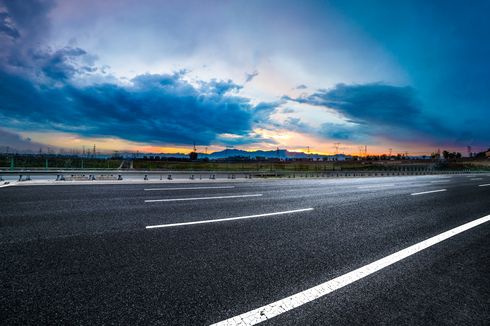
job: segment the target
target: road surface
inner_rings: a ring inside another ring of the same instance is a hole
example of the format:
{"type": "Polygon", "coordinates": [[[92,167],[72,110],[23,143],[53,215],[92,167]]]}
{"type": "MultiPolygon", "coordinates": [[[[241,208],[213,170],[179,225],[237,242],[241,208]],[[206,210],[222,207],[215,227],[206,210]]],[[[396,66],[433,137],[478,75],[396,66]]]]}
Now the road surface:
{"type": "Polygon", "coordinates": [[[220,182],[103,185],[8,186],[0,188],[0,325],[76,324],[207,325],[217,323],[235,325],[256,323],[263,320],[263,325],[300,325],[433,324],[486,325],[490,319],[490,185],[490,175],[455,175],[340,179],[264,180],[220,182]],[[444,231],[456,230],[444,239],[444,231]],[[380,264],[391,258],[389,265],[380,264]],[[402,256],[412,246],[410,253],[402,256]]]}

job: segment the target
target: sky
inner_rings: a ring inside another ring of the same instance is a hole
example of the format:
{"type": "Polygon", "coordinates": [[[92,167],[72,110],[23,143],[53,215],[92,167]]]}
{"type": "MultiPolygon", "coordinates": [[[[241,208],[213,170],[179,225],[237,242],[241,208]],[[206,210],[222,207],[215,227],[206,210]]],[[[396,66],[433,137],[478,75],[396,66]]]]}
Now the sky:
{"type": "Polygon", "coordinates": [[[0,0],[0,148],[36,152],[50,148],[69,152],[96,145],[100,151],[189,152],[194,142],[200,151],[213,151],[231,147],[250,150],[285,148],[289,150],[333,153],[337,142],[342,152],[354,154],[367,147],[369,153],[396,153],[427,154],[440,148],[465,152],[468,145],[477,151],[490,147],[490,19],[490,1],[381,1],[219,0],[145,0],[83,0],[0,0]]]}

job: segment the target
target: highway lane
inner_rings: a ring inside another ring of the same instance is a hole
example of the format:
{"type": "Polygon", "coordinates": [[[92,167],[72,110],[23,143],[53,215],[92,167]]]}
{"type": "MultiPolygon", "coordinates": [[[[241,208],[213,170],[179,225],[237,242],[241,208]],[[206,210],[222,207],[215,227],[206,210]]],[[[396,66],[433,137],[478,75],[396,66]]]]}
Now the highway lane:
{"type": "MultiPolygon", "coordinates": [[[[490,187],[477,187],[486,181],[454,176],[446,183],[442,177],[417,177],[323,180],[292,180],[234,183],[235,188],[167,191],[160,193],[144,191],[146,185],[21,187],[1,188],[2,281],[5,292],[1,304],[5,323],[73,322],[112,323],[210,324],[261,306],[316,285],[446,230],[490,213],[490,187]],[[307,207],[315,210],[295,214],[163,229],[145,230],[146,225],[232,217],[281,211],[307,207]],[[179,202],[145,203],[147,198],[181,198],[195,196],[219,196],[262,192],[262,197],[179,202]],[[442,189],[448,191],[411,197],[412,192],[442,189]]],[[[444,252],[430,257],[431,249],[410,258],[344,289],[271,320],[272,324],[318,324],[322,322],[349,324],[365,321],[377,323],[399,321],[429,321],[439,314],[463,322],[488,320],[488,271],[484,263],[488,250],[488,226],[485,225],[435,248],[444,252]],[[465,297],[467,288],[480,306],[466,300],[477,313],[456,316],[452,305],[438,304],[428,310],[420,309],[420,302],[428,302],[430,285],[441,293],[441,277],[461,286],[447,286],[447,297],[465,297]],[[406,291],[397,291],[396,278],[410,278],[415,271],[422,283],[402,283],[406,291]],[[455,256],[456,265],[445,263],[444,255],[455,256]],[[390,309],[387,300],[400,303],[401,309],[390,309]],[[434,277],[430,266],[438,266],[438,277],[434,277]],[[370,320],[367,312],[380,310],[370,320]],[[358,287],[372,289],[364,294],[358,287]],[[365,314],[353,314],[358,309],[365,314]]]]}
{"type": "MultiPolygon", "coordinates": [[[[4,204],[2,211],[2,223],[6,234],[1,241],[19,241],[84,233],[101,233],[125,230],[137,230],[149,225],[185,222],[197,220],[223,218],[285,211],[316,206],[325,207],[342,207],[346,205],[356,205],[363,200],[378,200],[382,198],[429,190],[445,188],[449,189],[467,186],[472,187],[480,181],[472,181],[465,177],[453,177],[449,179],[441,177],[399,177],[394,178],[345,179],[339,180],[284,180],[276,181],[236,183],[234,188],[220,188],[195,190],[153,191],[144,191],[148,185],[86,186],[55,186],[43,187],[39,186],[3,189],[4,204]],[[261,198],[236,198],[190,202],[145,203],[145,200],[193,198],[197,197],[246,196],[262,194],[261,198]],[[450,183],[439,183],[447,180],[450,183]]],[[[171,185],[161,185],[167,188],[187,188],[193,184],[186,184],[186,187],[171,185]]],[[[221,184],[211,183],[217,188],[221,184]]],[[[231,185],[227,183],[220,186],[231,185]]]]}

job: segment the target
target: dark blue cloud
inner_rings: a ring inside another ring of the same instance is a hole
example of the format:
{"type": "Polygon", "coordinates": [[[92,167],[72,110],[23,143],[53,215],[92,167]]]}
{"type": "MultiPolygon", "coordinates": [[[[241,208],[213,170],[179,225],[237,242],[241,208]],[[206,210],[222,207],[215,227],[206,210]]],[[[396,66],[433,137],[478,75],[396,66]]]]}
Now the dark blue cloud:
{"type": "MultiPolygon", "coordinates": [[[[0,117],[13,127],[24,129],[48,129],[75,133],[85,136],[113,136],[128,140],[159,144],[189,144],[195,142],[206,146],[218,139],[219,134],[234,134],[246,137],[251,131],[255,117],[273,109],[274,105],[265,103],[253,106],[248,99],[230,93],[240,87],[229,81],[220,81],[200,82],[197,87],[184,80],[183,73],[141,75],[134,78],[128,86],[107,83],[81,87],[68,82],[54,85],[47,84],[40,87],[26,78],[0,72],[0,117]]],[[[244,138],[256,142],[255,138],[244,138]]],[[[219,140],[226,144],[226,139],[219,140]]]]}
{"type": "Polygon", "coordinates": [[[319,90],[312,94],[294,99],[285,98],[301,103],[327,107],[341,113],[347,120],[348,124],[340,124],[324,123],[320,129],[319,133],[329,138],[345,140],[372,142],[377,136],[398,141],[415,141],[445,139],[456,136],[439,122],[424,114],[422,104],[413,88],[388,85],[377,83],[372,84],[354,85],[339,84],[334,88],[326,90],[319,90]]]}
{"type": "Polygon", "coordinates": [[[0,34],[4,34],[14,39],[15,39],[21,36],[20,35],[17,29],[12,24],[10,15],[6,12],[0,12],[0,34]]]}
{"type": "Polygon", "coordinates": [[[85,65],[79,62],[79,59],[87,55],[87,52],[79,48],[65,47],[53,52],[39,51],[35,52],[32,57],[36,64],[42,71],[45,76],[55,81],[65,81],[74,77],[76,75],[94,72],[98,69],[90,65],[85,65]]]}

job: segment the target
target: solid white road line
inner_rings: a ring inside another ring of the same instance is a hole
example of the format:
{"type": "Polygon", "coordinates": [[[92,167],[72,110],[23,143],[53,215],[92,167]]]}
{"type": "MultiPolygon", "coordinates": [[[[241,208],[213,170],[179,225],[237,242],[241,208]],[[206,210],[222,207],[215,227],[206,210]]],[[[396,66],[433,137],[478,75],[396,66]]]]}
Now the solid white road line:
{"type": "Polygon", "coordinates": [[[4,184],[0,185],[0,188],[9,187],[9,186],[13,186],[15,184],[7,183],[9,184],[4,184]]]}
{"type": "Polygon", "coordinates": [[[483,180],[483,178],[472,178],[469,180],[476,181],[483,180]]]}
{"type": "Polygon", "coordinates": [[[176,226],[191,225],[197,224],[214,223],[228,221],[253,218],[260,217],[273,216],[280,215],[289,214],[308,211],[312,211],[314,208],[307,208],[303,209],[292,210],[279,212],[261,214],[245,216],[228,218],[208,220],[205,220],[190,222],[177,223],[169,224],[158,225],[146,226],[146,229],[159,228],[172,227],[176,226]]]}
{"type": "Polygon", "coordinates": [[[458,234],[482,224],[490,221],[490,214],[435,236],[406,248],[355,270],[331,280],[306,290],[264,306],[220,322],[214,324],[211,326],[234,325],[253,325],[272,318],[293,309],[319,298],[348,285],[406,258],[458,234]]]}
{"type": "Polygon", "coordinates": [[[235,186],[205,186],[203,187],[182,187],[162,188],[148,188],[143,190],[146,191],[163,191],[182,190],[194,190],[213,189],[228,189],[235,188],[235,186]]]}
{"type": "Polygon", "coordinates": [[[427,191],[423,192],[411,193],[412,196],[427,194],[431,193],[444,192],[448,190],[446,189],[441,189],[437,190],[427,191]]]}
{"type": "Polygon", "coordinates": [[[262,194],[252,194],[248,195],[237,195],[223,196],[203,197],[183,198],[177,198],[163,199],[145,200],[146,203],[159,202],[163,202],[184,201],[203,200],[224,199],[235,198],[256,197],[262,196],[262,194]]]}
{"type": "Polygon", "coordinates": [[[481,187],[490,186],[490,184],[483,184],[479,185],[479,187],[481,187]]]}
{"type": "Polygon", "coordinates": [[[452,181],[450,180],[438,180],[434,181],[429,181],[432,183],[446,183],[452,181]]]}

